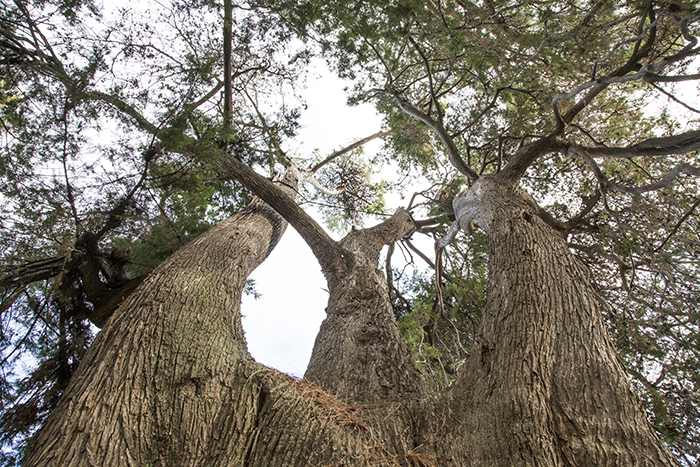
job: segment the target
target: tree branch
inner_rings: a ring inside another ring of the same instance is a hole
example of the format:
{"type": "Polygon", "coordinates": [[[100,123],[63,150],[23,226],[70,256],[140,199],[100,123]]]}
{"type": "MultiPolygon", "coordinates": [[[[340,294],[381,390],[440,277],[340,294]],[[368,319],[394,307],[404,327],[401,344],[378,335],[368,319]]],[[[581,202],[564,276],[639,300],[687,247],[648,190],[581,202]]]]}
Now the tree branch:
{"type": "Polygon", "coordinates": [[[418,119],[427,125],[436,132],[445,146],[448,154],[448,158],[450,162],[456,169],[470,180],[473,181],[477,180],[479,177],[477,173],[467,165],[461,157],[457,148],[453,140],[447,132],[443,125],[432,118],[403,99],[396,93],[393,94],[400,108],[406,113],[418,119]]]}
{"type": "Polygon", "coordinates": [[[584,153],[593,158],[626,158],[650,156],[657,156],[683,154],[700,149],[700,130],[696,130],[683,133],[676,135],[665,137],[650,138],[635,144],[629,147],[587,147],[576,145],[570,145],[569,149],[575,153],[579,154],[584,153]]]}
{"type": "Polygon", "coordinates": [[[594,195],[586,199],[583,209],[578,214],[567,221],[563,222],[555,218],[548,212],[545,209],[539,208],[538,215],[540,217],[551,226],[555,229],[565,233],[565,234],[577,227],[580,223],[591,211],[600,200],[602,195],[600,191],[596,191],[594,195]]]}
{"type": "Polygon", "coordinates": [[[321,168],[337,158],[354,150],[375,139],[392,135],[394,131],[380,131],[358,141],[344,148],[334,152],[324,160],[307,169],[306,172],[313,174],[317,172],[321,168]]]}
{"type": "Polygon", "coordinates": [[[513,155],[508,163],[501,172],[499,172],[496,176],[510,183],[517,183],[527,169],[535,160],[544,155],[557,151],[565,150],[566,146],[554,136],[547,136],[549,137],[540,138],[533,142],[523,146],[513,155]]]}
{"type": "Polygon", "coordinates": [[[613,83],[625,83],[643,79],[650,73],[657,77],[657,73],[671,64],[676,63],[698,54],[699,50],[695,48],[698,42],[697,38],[691,35],[688,29],[689,24],[696,21],[700,15],[699,9],[679,21],[679,26],[685,39],[689,43],[678,52],[662,58],[653,64],[640,65],[639,61],[649,53],[656,38],[656,25],[660,19],[654,19],[653,9],[650,13],[651,23],[641,31],[638,36],[615,45],[609,55],[595,62],[607,60],[622,46],[634,42],[638,42],[649,32],[649,36],[645,45],[640,49],[635,46],[635,51],[625,64],[609,75],[599,78],[594,77],[589,81],[580,85],[570,92],[556,95],[551,102],[556,122],[556,128],[553,134],[560,134],[564,129],[566,125],[571,123],[577,114],[601,92],[613,83]],[[571,99],[587,89],[591,90],[562,117],[559,111],[558,104],[562,99],[571,99]],[[636,73],[630,74],[629,73],[636,70],[636,73]]]}
{"type": "Polygon", "coordinates": [[[627,187],[610,181],[587,152],[580,147],[573,151],[573,152],[583,158],[584,160],[594,173],[600,185],[603,194],[608,191],[619,192],[630,194],[639,194],[657,190],[667,187],[682,173],[694,176],[700,176],[700,168],[691,165],[687,163],[679,163],[672,169],[661,179],[656,182],[650,184],[637,187],[627,187]]]}
{"type": "Polygon", "coordinates": [[[430,94],[430,99],[435,108],[437,115],[437,121],[441,126],[443,123],[443,113],[438,101],[433,81],[432,73],[428,59],[410,34],[407,37],[409,41],[421,58],[423,62],[427,74],[430,94]]]}
{"type": "Polygon", "coordinates": [[[676,233],[680,227],[690,216],[694,211],[700,204],[700,197],[696,201],[677,223],[672,230],[658,247],[657,247],[652,251],[655,253],[662,249],[665,245],[676,233]]]}
{"type": "Polygon", "coordinates": [[[652,83],[651,86],[655,89],[664,94],[670,99],[682,106],[693,112],[698,113],[700,113],[700,110],[694,108],[683,102],[662,88],[652,83]]]}
{"type": "Polygon", "coordinates": [[[344,272],[352,261],[352,257],[331,238],[308,214],[299,207],[295,201],[269,180],[258,174],[245,164],[229,154],[222,152],[219,162],[222,168],[273,208],[292,225],[309,246],[319,262],[328,280],[336,279],[344,272]]]}
{"type": "Polygon", "coordinates": [[[687,81],[700,80],[700,74],[669,76],[660,75],[653,73],[648,73],[644,76],[643,81],[647,83],[666,82],[683,82],[687,81]]]}
{"type": "MultiPolygon", "coordinates": [[[[231,0],[224,0],[224,18],[223,31],[224,71],[224,95],[223,122],[224,134],[230,130],[232,121],[232,104],[233,100],[232,95],[232,65],[231,61],[232,47],[232,4],[231,0]]],[[[228,137],[229,135],[224,136],[228,137]]]]}

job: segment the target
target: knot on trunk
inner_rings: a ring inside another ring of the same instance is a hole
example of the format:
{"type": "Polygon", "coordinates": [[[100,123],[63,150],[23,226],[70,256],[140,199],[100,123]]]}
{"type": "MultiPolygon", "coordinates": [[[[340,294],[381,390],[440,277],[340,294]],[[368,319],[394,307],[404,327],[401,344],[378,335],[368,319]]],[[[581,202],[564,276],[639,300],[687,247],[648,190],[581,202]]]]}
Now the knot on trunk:
{"type": "Polygon", "coordinates": [[[485,176],[480,177],[473,185],[456,196],[453,202],[453,207],[457,224],[466,234],[471,234],[476,226],[481,228],[486,234],[490,234],[497,218],[503,218],[519,216],[530,219],[537,214],[538,210],[537,204],[531,196],[521,189],[511,183],[502,180],[496,176],[485,176]]]}

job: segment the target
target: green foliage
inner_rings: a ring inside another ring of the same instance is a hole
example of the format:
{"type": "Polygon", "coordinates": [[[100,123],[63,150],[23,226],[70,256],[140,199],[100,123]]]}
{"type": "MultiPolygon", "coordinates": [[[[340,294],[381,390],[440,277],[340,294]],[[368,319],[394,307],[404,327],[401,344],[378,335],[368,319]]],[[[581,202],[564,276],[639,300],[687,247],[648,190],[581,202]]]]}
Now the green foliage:
{"type": "Polygon", "coordinates": [[[446,283],[441,286],[442,304],[436,289],[436,277],[416,272],[407,277],[398,270],[393,271],[398,287],[394,308],[398,314],[397,321],[402,334],[415,357],[417,366],[432,389],[444,388],[453,381],[470,348],[478,341],[478,327],[485,304],[486,292],[486,262],[488,250],[488,239],[483,233],[477,233],[455,248],[445,252],[441,280],[446,283]]]}
{"type": "MultiPolygon", "coordinates": [[[[3,359],[0,383],[0,445],[21,448],[55,403],[92,337],[86,318],[100,308],[105,298],[154,268],[180,246],[248,203],[248,196],[223,176],[215,162],[223,149],[259,169],[268,171],[284,160],[283,142],[297,132],[300,110],[288,104],[316,43],[340,76],[353,79],[350,103],[373,102],[393,134],[379,157],[367,162],[361,152],[336,159],[319,174],[321,185],[344,190],[340,195],[314,194],[331,228],[360,226],[367,215],[384,213],[385,199],[418,178],[433,186],[420,193],[424,201],[413,205],[415,216],[437,216],[441,224],[426,231],[434,237],[445,234],[452,199],[467,183],[446,169],[445,134],[474,174],[496,174],[527,144],[557,128],[551,99],[586,82],[619,72],[628,75],[682,50],[686,39],[678,25],[694,6],[687,2],[604,1],[595,3],[556,0],[509,2],[374,0],[353,3],[325,0],[248,2],[234,5],[231,122],[222,122],[222,4],[213,0],[191,0],[98,7],[92,0],[20,0],[0,7],[0,130],[5,142],[0,154],[0,250],[0,355],[3,359]],[[396,173],[392,185],[377,169],[389,164],[396,173]],[[422,121],[405,112],[398,103],[406,103],[425,116],[422,121]],[[305,45],[288,46],[296,34],[305,45]]],[[[698,310],[700,240],[698,186],[695,178],[682,176],[670,187],[632,195],[612,190],[608,186],[638,187],[660,180],[679,162],[698,164],[697,153],[599,160],[594,173],[589,162],[563,149],[532,161],[520,184],[560,224],[581,217],[562,232],[590,271],[599,294],[611,304],[605,317],[620,352],[642,394],[652,421],[686,465],[700,451],[698,310]]],[[[441,302],[434,277],[395,268],[394,304],[399,325],[431,387],[448,385],[477,336],[485,301],[488,240],[480,233],[458,240],[443,253],[441,302]]],[[[612,85],[589,100],[556,137],[570,145],[634,147],[640,141],[697,128],[698,118],[681,121],[681,112],[657,89],[668,84],[633,81],[612,85]]],[[[693,61],[687,58],[663,72],[692,75],[693,61]]],[[[575,110],[581,94],[558,102],[560,115],[575,110]]],[[[697,35],[697,16],[686,24],[697,35]]],[[[2,454],[6,465],[14,463],[14,454],[2,454]]]]}
{"type": "Polygon", "coordinates": [[[9,132],[12,127],[18,127],[22,125],[21,108],[22,99],[18,96],[16,91],[13,87],[12,82],[8,79],[0,79],[0,134],[7,132],[9,132]]]}
{"type": "Polygon", "coordinates": [[[384,195],[386,191],[386,183],[382,181],[376,181],[377,172],[373,166],[360,158],[362,151],[358,149],[352,153],[340,157],[323,167],[317,177],[318,181],[322,186],[334,191],[330,194],[319,190],[314,191],[311,196],[318,201],[321,213],[329,228],[336,230],[346,230],[357,227],[362,227],[365,218],[374,215],[383,215],[385,206],[384,195]]]}
{"type": "MultiPolygon", "coordinates": [[[[681,456],[688,456],[700,442],[700,429],[697,424],[700,405],[697,395],[700,388],[700,369],[697,364],[700,336],[697,324],[700,287],[698,280],[698,258],[700,254],[698,241],[699,223],[695,212],[698,207],[697,182],[689,180],[673,189],[636,196],[618,195],[607,199],[608,209],[596,213],[589,218],[591,232],[578,234],[573,242],[597,279],[599,293],[611,304],[606,316],[617,347],[628,367],[644,399],[652,421],[660,433],[681,456]],[[597,250],[597,245],[603,246],[604,250],[597,250]]],[[[648,160],[646,166],[635,170],[652,172],[665,170],[648,160]]],[[[628,176],[635,176],[633,170],[622,163],[617,169],[628,176]]]]}

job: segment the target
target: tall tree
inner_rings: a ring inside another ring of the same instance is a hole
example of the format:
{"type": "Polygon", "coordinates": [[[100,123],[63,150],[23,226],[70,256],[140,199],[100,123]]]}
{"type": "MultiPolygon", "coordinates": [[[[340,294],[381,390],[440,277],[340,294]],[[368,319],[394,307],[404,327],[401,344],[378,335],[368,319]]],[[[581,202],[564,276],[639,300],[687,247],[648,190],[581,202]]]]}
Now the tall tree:
{"type": "MultiPolygon", "coordinates": [[[[681,245],[697,248],[696,190],[698,130],[666,113],[649,116],[641,111],[650,98],[639,85],[697,80],[692,61],[700,51],[695,38],[700,12],[684,4],[578,4],[553,2],[509,4],[454,2],[271,3],[226,7],[221,15],[191,4],[173,13],[202,11],[228,43],[236,28],[227,29],[241,7],[241,58],[264,40],[275,18],[320,42],[343,75],[357,78],[353,100],[375,100],[391,127],[389,152],[402,172],[416,170],[441,186],[424,194],[434,199],[433,212],[450,205],[455,222],[449,230],[435,225],[450,215],[417,221],[402,208],[376,227],[353,230],[337,243],[294,201],[293,179],[277,186],[250,166],[275,160],[289,164],[279,143],[290,117],[273,126],[250,79],[250,60],[242,60],[239,86],[227,75],[196,101],[188,98],[204,76],[213,79],[237,48],[211,43],[224,54],[199,53],[205,27],[190,31],[183,16],[168,16],[186,51],[153,46],[160,32],[126,50],[160,54],[174,61],[153,64],[163,82],[160,95],[142,101],[127,87],[93,91],[97,60],[61,64],[74,50],[50,51],[57,48],[33,19],[43,4],[32,13],[18,1],[2,31],[7,64],[25,72],[38,68],[61,92],[36,94],[49,103],[72,98],[53,121],[68,149],[74,144],[69,126],[75,102],[98,102],[148,137],[154,150],[199,162],[206,176],[233,177],[260,198],[238,215],[212,228],[154,269],[107,322],[67,385],[62,399],[39,433],[25,461],[25,465],[673,465],[677,461],[655,431],[630,384],[626,370],[658,390],[666,372],[683,366],[666,360],[693,350],[680,344],[675,355],[640,351],[642,318],[659,327],[659,341],[682,337],[686,346],[697,342],[684,298],[697,288],[696,261],[681,245]],[[446,308],[456,308],[458,291],[479,281],[465,281],[459,268],[443,268],[443,260],[456,261],[450,242],[459,229],[473,236],[466,245],[488,241],[488,281],[476,329],[464,334],[464,323],[452,323],[468,349],[450,387],[429,391],[395,322],[397,290],[377,269],[381,248],[426,228],[448,232],[437,244],[434,312],[447,317],[446,308]],[[239,301],[248,273],[263,260],[281,232],[284,218],[299,231],[318,259],[328,282],[330,301],[305,378],[300,382],[251,361],[240,327],[239,301]],[[583,263],[587,256],[613,262],[620,269],[611,282],[596,262],[583,263]],[[195,111],[224,89],[222,110],[195,111]],[[621,361],[606,326],[606,318],[616,342],[638,365],[621,361]],[[447,182],[439,162],[446,159],[460,175],[447,182]],[[626,307],[620,314],[606,304],[604,296],[626,307]],[[648,355],[660,355],[661,365],[652,368],[648,355]],[[644,219],[654,228],[640,229],[644,219]]],[[[63,170],[68,211],[76,226],[83,222],[67,168],[67,149],[58,158],[63,170]]],[[[80,4],[62,9],[68,25],[76,24],[80,4]]],[[[269,73],[278,51],[273,45],[259,67],[269,73]]],[[[689,376],[673,380],[692,384],[693,368],[685,366],[689,376]]],[[[109,44],[116,28],[96,42],[109,44]]],[[[679,457],[689,451],[679,444],[673,446],[679,457]]],[[[661,431],[671,443],[683,438],[661,431]]]]}
{"type": "Polygon", "coordinates": [[[263,16],[236,9],[237,34],[229,28],[228,40],[236,49],[228,49],[229,79],[223,80],[222,34],[217,4],[186,5],[175,2],[156,10],[145,5],[101,11],[91,2],[48,3],[18,1],[1,5],[0,64],[3,68],[2,115],[4,145],[0,158],[3,202],[0,241],[3,256],[0,275],[2,372],[0,422],[0,443],[21,447],[55,406],[92,339],[96,326],[103,327],[116,308],[159,263],[193,238],[247,205],[250,196],[225,177],[214,163],[224,141],[246,149],[247,162],[270,169],[277,160],[279,142],[295,131],[297,111],[287,106],[254,110],[271,90],[296,79],[296,64],[273,61],[269,58],[286,46],[284,27],[271,27],[263,16]],[[228,88],[227,125],[221,125],[220,91],[228,88]],[[264,31],[269,40],[259,40],[264,31]]]}
{"type": "Polygon", "coordinates": [[[693,421],[698,402],[693,390],[661,393],[668,386],[697,388],[697,371],[687,365],[698,331],[688,323],[694,313],[683,301],[698,290],[694,250],[696,193],[698,134],[692,114],[698,111],[659,84],[696,81],[698,11],[691,5],[597,3],[591,8],[561,2],[492,3],[481,5],[465,2],[400,3],[366,2],[347,8],[330,2],[314,12],[320,21],[307,30],[326,45],[341,74],[359,77],[354,100],[374,100],[394,124],[416,121],[413,131],[395,131],[396,148],[407,152],[413,160],[429,165],[440,151],[467,181],[467,189],[454,199],[455,231],[460,227],[470,235],[478,227],[489,236],[489,282],[480,329],[473,333],[472,349],[452,388],[464,402],[465,439],[472,451],[454,455],[467,463],[571,463],[642,462],[643,450],[621,448],[628,434],[613,427],[630,427],[640,439],[650,436],[643,413],[635,406],[625,374],[603,324],[604,313],[615,335],[637,334],[622,345],[631,371],[653,404],[655,423],[680,456],[692,463],[698,430],[693,421]],[[571,251],[612,262],[619,271],[620,291],[612,289],[595,262],[581,272],[571,251]],[[649,330],[668,327],[669,314],[675,316],[674,345],[661,348],[666,337],[649,330]],[[667,410],[682,398],[685,408],[675,412],[689,433],[669,422],[667,410]],[[642,109],[651,102],[664,106],[660,95],[676,107],[651,116],[642,109]],[[664,291],[661,305],[640,298],[661,287],[664,291]],[[638,348],[639,337],[655,335],[654,350],[638,348]],[[676,215],[656,222],[659,205],[676,215]],[[632,230],[660,232],[643,242],[632,230]],[[619,314],[600,300],[601,292],[623,311],[619,314]],[[590,271],[595,273],[597,291],[589,286],[590,271]],[[325,31],[337,29],[335,44],[325,31]],[[585,441],[597,436],[611,444],[585,441]],[[666,301],[666,294],[675,296],[675,306],[666,301]],[[489,429],[482,428],[485,419],[494,421],[489,429]],[[634,309],[631,327],[626,314],[634,309]],[[579,189],[579,202],[570,187],[579,189]],[[617,416],[607,411],[616,406],[617,416]]]}

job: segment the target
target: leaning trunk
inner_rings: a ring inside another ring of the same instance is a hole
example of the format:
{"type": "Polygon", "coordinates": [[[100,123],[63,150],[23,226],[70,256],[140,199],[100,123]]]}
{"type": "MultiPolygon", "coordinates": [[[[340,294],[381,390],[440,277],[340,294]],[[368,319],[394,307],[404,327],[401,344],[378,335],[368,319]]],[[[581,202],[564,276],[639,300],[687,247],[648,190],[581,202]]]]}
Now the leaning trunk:
{"type": "Polygon", "coordinates": [[[192,242],[162,265],[131,295],[96,339],[57,407],[40,434],[24,466],[304,466],[308,465],[493,466],[675,465],[672,458],[647,422],[603,325],[599,302],[582,267],[571,254],[563,240],[536,216],[536,206],[521,190],[484,176],[465,195],[467,218],[486,230],[491,240],[489,291],[480,336],[453,386],[441,395],[427,395],[392,319],[384,279],[375,269],[380,247],[412,230],[410,216],[402,210],[380,226],[351,234],[339,244],[324,239],[316,225],[310,234],[294,203],[265,182],[266,200],[294,219],[324,266],[331,290],[328,318],[320,333],[307,376],[321,386],[295,380],[252,361],[246,350],[240,323],[239,299],[247,276],[267,255],[284,225],[279,215],[260,202],[192,242]],[[341,396],[338,400],[322,388],[341,396]]]}
{"type": "Polygon", "coordinates": [[[416,228],[407,210],[399,209],[392,217],[381,224],[370,229],[354,230],[338,243],[349,260],[340,274],[328,274],[329,298],[326,318],[323,322],[316,340],[305,378],[347,401],[355,403],[371,403],[397,401],[422,395],[426,392],[426,387],[414,364],[413,359],[396,323],[386,279],[377,268],[380,250],[383,246],[404,236],[416,228]]]}
{"type": "Polygon", "coordinates": [[[152,273],[121,307],[97,337],[73,378],[58,407],[51,415],[37,438],[24,465],[197,465],[220,450],[227,441],[215,434],[231,422],[231,405],[238,401],[231,389],[251,360],[247,351],[240,320],[240,298],[248,275],[274,248],[287,225],[278,214],[258,199],[251,207],[214,227],[176,253],[152,273]]]}
{"type": "Polygon", "coordinates": [[[490,238],[489,283],[487,305],[478,339],[448,398],[457,408],[456,415],[461,426],[451,450],[457,463],[465,465],[539,465],[543,466],[592,465],[675,465],[671,455],[653,431],[632,388],[604,325],[600,309],[604,305],[591,286],[587,271],[570,252],[564,239],[537,216],[535,202],[519,189],[485,177],[462,199],[472,207],[470,220],[486,230],[490,238]]]}

